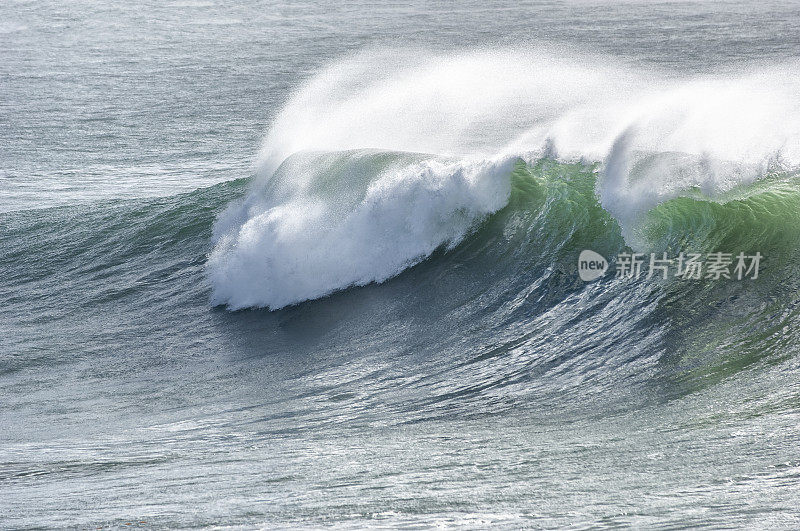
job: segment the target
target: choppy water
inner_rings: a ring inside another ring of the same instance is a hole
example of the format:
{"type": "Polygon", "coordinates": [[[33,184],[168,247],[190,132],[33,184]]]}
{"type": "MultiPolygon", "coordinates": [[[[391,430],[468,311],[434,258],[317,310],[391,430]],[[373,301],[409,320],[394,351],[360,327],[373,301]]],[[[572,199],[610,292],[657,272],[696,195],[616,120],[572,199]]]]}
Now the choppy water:
{"type": "Polygon", "coordinates": [[[781,3],[707,2],[567,2],[350,5],[257,3],[237,8],[206,2],[116,4],[17,1],[0,5],[0,526],[8,528],[266,526],[506,527],[713,526],[796,528],[800,523],[800,362],[798,354],[800,226],[800,6],[781,3]],[[741,252],[765,255],[757,280],[603,279],[586,285],[577,276],[577,255],[587,248],[612,259],[620,253],[741,252]]]}

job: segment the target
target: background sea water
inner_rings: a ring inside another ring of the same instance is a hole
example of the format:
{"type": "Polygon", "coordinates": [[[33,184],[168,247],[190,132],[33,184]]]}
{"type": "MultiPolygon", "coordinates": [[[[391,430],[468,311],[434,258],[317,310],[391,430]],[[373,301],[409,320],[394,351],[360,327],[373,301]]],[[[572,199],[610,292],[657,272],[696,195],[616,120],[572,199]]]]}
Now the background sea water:
{"type": "MultiPolygon", "coordinates": [[[[444,53],[474,48],[539,47],[611,57],[625,65],[690,76],[709,76],[797,58],[800,48],[800,4],[777,2],[605,2],[257,3],[234,7],[210,2],[60,2],[11,0],[0,5],[0,387],[0,526],[11,528],[118,526],[130,523],[147,527],[243,526],[542,526],[685,525],[797,527],[800,523],[800,394],[795,305],[797,274],[789,259],[775,274],[785,286],[759,284],[748,292],[705,292],[703,298],[678,291],[577,285],[561,268],[541,236],[567,229],[525,207],[494,219],[477,237],[450,251],[442,250],[396,278],[277,311],[230,311],[212,305],[207,268],[214,222],[229,203],[245,197],[263,135],[292,94],[328,63],[355,52],[409,47],[444,53]],[[525,237],[502,239],[516,226],[534,227],[525,237]]],[[[624,245],[618,228],[592,206],[590,169],[532,169],[538,188],[512,193],[512,201],[542,205],[563,192],[546,171],[569,174],[581,186],[568,199],[608,225],[605,252],[624,245]]],[[[570,232],[581,243],[593,242],[592,235],[570,232]]]]}

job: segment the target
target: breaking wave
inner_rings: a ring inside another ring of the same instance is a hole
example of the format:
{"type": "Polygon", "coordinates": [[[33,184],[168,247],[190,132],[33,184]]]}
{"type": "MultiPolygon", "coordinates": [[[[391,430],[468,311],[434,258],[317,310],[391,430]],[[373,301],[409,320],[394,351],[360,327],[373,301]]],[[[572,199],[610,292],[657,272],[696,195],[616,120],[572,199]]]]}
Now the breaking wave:
{"type": "MultiPolygon", "coordinates": [[[[438,249],[452,249],[523,197],[515,190],[527,187],[521,173],[549,160],[557,175],[576,164],[592,176],[588,199],[608,218],[579,217],[562,204],[558,223],[603,223],[600,229],[585,228],[596,238],[616,232],[634,249],[688,245],[700,223],[717,237],[702,244],[720,243],[720,219],[748,229],[742,239],[769,231],[773,224],[797,227],[796,173],[800,160],[800,80],[793,74],[800,64],[758,65],[697,77],[677,76],[616,63],[605,57],[573,55],[562,50],[501,50],[440,54],[417,50],[367,51],[333,64],[305,83],[287,103],[267,133],[256,164],[256,177],[247,196],[231,205],[216,221],[207,271],[212,284],[212,302],[232,308],[261,307],[276,309],[354,286],[383,281],[426,259],[438,249]]],[[[545,235],[524,244],[548,248],[545,235]]],[[[602,247],[602,243],[588,239],[582,245],[602,247]]]]}

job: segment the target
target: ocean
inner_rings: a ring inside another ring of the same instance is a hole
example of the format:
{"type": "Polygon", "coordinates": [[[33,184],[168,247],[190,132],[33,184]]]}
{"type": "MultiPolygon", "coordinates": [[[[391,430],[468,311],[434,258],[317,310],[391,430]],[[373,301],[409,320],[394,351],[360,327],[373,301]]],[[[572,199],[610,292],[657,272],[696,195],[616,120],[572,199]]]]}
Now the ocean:
{"type": "Polygon", "coordinates": [[[799,528],[800,523],[800,3],[765,1],[595,1],[338,3],[256,1],[235,5],[203,0],[125,2],[6,0],[0,7],[0,528],[175,528],[799,528]],[[592,279],[581,255],[592,250],[592,279]]]}

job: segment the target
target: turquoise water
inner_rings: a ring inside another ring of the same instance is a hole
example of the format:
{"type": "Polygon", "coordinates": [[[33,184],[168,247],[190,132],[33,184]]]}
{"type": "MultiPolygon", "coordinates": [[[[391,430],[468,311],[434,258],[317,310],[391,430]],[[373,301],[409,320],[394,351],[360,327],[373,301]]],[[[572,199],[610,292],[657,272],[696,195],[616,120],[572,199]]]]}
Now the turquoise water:
{"type": "Polygon", "coordinates": [[[800,13],[795,6],[727,2],[458,4],[394,5],[255,4],[237,8],[197,1],[146,6],[14,2],[0,7],[0,121],[0,423],[0,526],[7,528],[112,527],[415,527],[797,527],[800,520],[800,358],[797,351],[800,235],[796,72],[800,13]],[[757,280],[617,279],[612,272],[619,253],[719,252],[765,255],[757,280]],[[592,284],[578,279],[577,256],[589,248],[611,260],[612,271],[592,284]]]}

